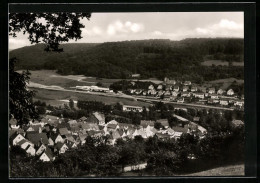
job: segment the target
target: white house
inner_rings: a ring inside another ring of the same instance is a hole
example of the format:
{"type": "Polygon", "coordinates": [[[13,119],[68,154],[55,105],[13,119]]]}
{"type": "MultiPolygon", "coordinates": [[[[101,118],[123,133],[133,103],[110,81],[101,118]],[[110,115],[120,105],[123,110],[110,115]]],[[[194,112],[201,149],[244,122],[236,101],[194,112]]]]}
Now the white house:
{"type": "Polygon", "coordinates": [[[228,100],[223,100],[223,99],[219,101],[220,105],[222,105],[227,106],[228,104],[228,100]]]}
{"type": "Polygon", "coordinates": [[[231,89],[230,88],[227,92],[227,95],[234,95],[234,91],[231,89]]]}
{"type": "Polygon", "coordinates": [[[123,111],[128,111],[141,112],[143,111],[143,108],[138,106],[137,106],[123,105],[123,111]]]}
{"type": "Polygon", "coordinates": [[[29,155],[34,156],[35,156],[35,148],[33,146],[29,145],[25,148],[25,150],[29,155]]]}
{"type": "Polygon", "coordinates": [[[20,134],[18,134],[13,140],[13,145],[17,145],[17,143],[24,139],[26,139],[20,134]]]}
{"type": "Polygon", "coordinates": [[[51,161],[55,159],[53,156],[52,151],[48,148],[46,148],[44,152],[44,154],[43,152],[39,159],[42,161],[46,162],[51,161]]]}
{"type": "Polygon", "coordinates": [[[42,154],[43,151],[45,151],[46,147],[43,143],[38,149],[36,152],[36,155],[38,155],[42,154]]]}
{"type": "Polygon", "coordinates": [[[195,98],[199,98],[204,99],[204,93],[193,93],[193,94],[195,98]]]}

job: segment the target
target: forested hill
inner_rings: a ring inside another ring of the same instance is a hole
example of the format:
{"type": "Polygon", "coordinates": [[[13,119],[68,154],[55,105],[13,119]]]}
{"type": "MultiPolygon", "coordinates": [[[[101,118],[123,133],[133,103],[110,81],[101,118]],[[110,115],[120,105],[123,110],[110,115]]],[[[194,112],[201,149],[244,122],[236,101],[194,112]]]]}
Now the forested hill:
{"type": "MultiPolygon", "coordinates": [[[[82,74],[88,76],[92,76],[108,78],[127,78],[132,73],[139,73],[144,78],[154,77],[161,78],[165,76],[172,77],[185,77],[185,75],[189,75],[193,78],[207,77],[207,72],[203,75],[199,74],[201,67],[200,63],[205,60],[210,60],[243,61],[243,39],[225,38],[202,38],[198,39],[185,39],[180,41],[162,40],[151,40],[129,41],[116,42],[98,43],[86,43],[64,44],[60,46],[65,50],[61,53],[44,52],[44,45],[40,44],[17,49],[10,52],[10,58],[15,57],[20,60],[17,64],[17,69],[55,69],[61,74],[82,74]],[[193,71],[191,73],[191,67],[193,71]]],[[[222,78],[230,76],[239,78],[242,73],[237,71],[229,74],[229,70],[233,67],[222,67],[226,73],[217,73],[222,75],[216,78],[222,78]]],[[[208,72],[212,69],[217,68],[210,68],[208,72]]]]}

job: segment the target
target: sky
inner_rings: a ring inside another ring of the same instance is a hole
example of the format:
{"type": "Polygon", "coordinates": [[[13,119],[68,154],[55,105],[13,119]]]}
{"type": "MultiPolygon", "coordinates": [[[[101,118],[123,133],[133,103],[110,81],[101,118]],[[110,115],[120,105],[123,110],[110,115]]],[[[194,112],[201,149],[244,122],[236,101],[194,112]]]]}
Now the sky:
{"type": "MultiPolygon", "coordinates": [[[[160,39],[181,40],[187,38],[204,38],[227,37],[244,38],[244,16],[243,12],[156,12],[150,13],[92,13],[90,20],[84,19],[80,21],[86,26],[82,30],[82,36],[83,38],[77,41],[69,41],[69,43],[97,43],[118,41],[152,39],[160,39]]],[[[28,35],[23,35],[22,33],[18,33],[16,38],[9,37],[9,50],[31,45],[28,39],[28,35]]]]}

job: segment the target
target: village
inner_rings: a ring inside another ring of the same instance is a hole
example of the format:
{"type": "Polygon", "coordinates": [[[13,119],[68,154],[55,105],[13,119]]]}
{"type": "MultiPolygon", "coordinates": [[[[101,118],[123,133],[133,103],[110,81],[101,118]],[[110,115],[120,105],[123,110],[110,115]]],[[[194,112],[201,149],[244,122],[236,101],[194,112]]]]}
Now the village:
{"type": "Polygon", "coordinates": [[[162,128],[158,129],[154,128],[155,121],[142,120],[140,125],[136,125],[124,123],[120,123],[114,120],[105,123],[105,115],[98,112],[95,112],[87,118],[83,116],[83,117],[77,120],[69,120],[66,123],[64,118],[60,118],[55,116],[47,115],[42,118],[41,121],[35,121],[24,127],[20,128],[15,119],[11,119],[9,123],[10,125],[9,134],[10,146],[19,146],[27,152],[29,156],[39,156],[39,160],[46,161],[53,161],[56,156],[69,150],[85,144],[87,136],[95,137],[108,136],[108,144],[114,145],[119,138],[124,139],[128,138],[132,139],[137,136],[140,136],[145,139],[154,136],[156,136],[161,139],[172,139],[170,138],[178,139],[184,133],[196,133],[202,138],[207,132],[207,130],[193,122],[174,114],[173,116],[177,118],[180,122],[180,126],[170,128],[167,119],[160,119],[156,121],[162,125],[162,128]]]}
{"type": "MultiPolygon", "coordinates": [[[[47,114],[43,116],[40,121],[30,121],[29,125],[21,126],[17,125],[17,121],[13,118],[9,121],[9,138],[10,146],[18,146],[25,150],[29,156],[38,156],[41,161],[53,161],[58,155],[75,148],[84,145],[88,136],[96,138],[101,137],[107,137],[107,143],[112,146],[116,144],[117,139],[133,139],[137,136],[140,136],[144,139],[155,136],[160,139],[179,139],[182,134],[196,134],[202,139],[207,132],[205,128],[195,122],[199,120],[197,116],[191,121],[173,113],[172,116],[178,121],[178,125],[170,127],[168,119],[158,119],[154,121],[150,120],[141,120],[140,125],[118,122],[114,119],[105,123],[105,115],[100,112],[94,112],[88,117],[84,116],[76,120],[68,119],[47,114]],[[157,122],[161,125],[159,129],[154,127],[157,122]]],[[[181,82],[176,82],[165,77],[164,82],[157,85],[149,85],[148,90],[136,89],[127,89],[125,94],[148,98],[154,98],[163,101],[175,101],[178,103],[194,103],[228,107],[241,110],[244,106],[243,95],[239,99],[232,89],[225,91],[223,89],[209,88],[205,88],[194,85],[189,81],[181,82]]],[[[133,112],[140,113],[145,109],[141,106],[122,105],[122,111],[127,112],[133,112]]],[[[99,87],[86,87],[75,87],[79,89],[106,92],[114,92],[111,89],[99,87]]],[[[231,122],[236,126],[243,125],[243,121],[235,120],[231,122]]],[[[182,110],[188,110],[185,108],[175,108],[182,110]]],[[[133,87],[135,82],[131,81],[133,87]]]]}
{"type": "MultiPolygon", "coordinates": [[[[213,106],[226,107],[226,108],[243,110],[244,106],[244,95],[239,96],[231,87],[227,91],[221,88],[209,87],[203,87],[196,84],[191,83],[191,81],[182,81],[184,82],[168,79],[170,78],[165,77],[164,82],[160,84],[156,85],[151,84],[147,89],[127,89],[127,94],[133,95],[140,98],[151,99],[155,99],[163,101],[170,101],[180,103],[184,103],[199,104],[213,106]]],[[[131,84],[134,86],[136,83],[132,81],[131,84]]]]}

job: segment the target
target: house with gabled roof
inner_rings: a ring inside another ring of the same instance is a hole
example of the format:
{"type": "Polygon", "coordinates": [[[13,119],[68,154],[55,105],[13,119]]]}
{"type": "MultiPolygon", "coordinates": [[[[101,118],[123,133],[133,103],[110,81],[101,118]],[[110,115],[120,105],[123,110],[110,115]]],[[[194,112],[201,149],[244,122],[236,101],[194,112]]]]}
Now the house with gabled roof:
{"type": "Polygon", "coordinates": [[[56,158],[53,156],[53,154],[50,148],[46,147],[46,148],[42,154],[41,154],[39,159],[44,162],[47,162],[52,161],[56,158]]]}
{"type": "Polygon", "coordinates": [[[36,155],[38,155],[42,154],[45,150],[47,146],[43,144],[38,148],[37,152],[36,150],[36,155]]]}
{"type": "Polygon", "coordinates": [[[94,112],[93,115],[97,118],[99,126],[100,125],[104,125],[105,123],[105,115],[101,113],[97,112],[94,112]]]}
{"type": "Polygon", "coordinates": [[[208,93],[210,94],[214,94],[215,92],[215,88],[211,87],[213,88],[209,88],[208,93]]]}
{"type": "Polygon", "coordinates": [[[26,153],[30,155],[31,156],[35,156],[35,151],[36,151],[34,147],[30,145],[28,145],[25,149],[26,153]]]}
{"type": "Polygon", "coordinates": [[[154,85],[149,85],[148,90],[154,90],[154,85]]]}
{"type": "Polygon", "coordinates": [[[157,87],[157,90],[162,90],[163,89],[163,85],[159,84],[157,87]]]}
{"type": "Polygon", "coordinates": [[[57,143],[59,142],[63,143],[64,141],[63,137],[58,133],[52,133],[54,132],[50,133],[48,140],[50,142],[48,143],[51,147],[52,146],[57,143]]]}
{"type": "Polygon", "coordinates": [[[222,95],[225,91],[224,90],[220,88],[217,92],[217,94],[222,95]]]}
{"type": "Polygon", "coordinates": [[[30,141],[36,146],[40,146],[42,144],[48,145],[49,143],[46,133],[27,133],[26,136],[26,138],[30,141]]]}
{"type": "Polygon", "coordinates": [[[69,149],[68,146],[64,143],[62,143],[58,142],[54,147],[54,152],[56,152],[56,151],[60,154],[64,153],[69,149]]]}
{"type": "Polygon", "coordinates": [[[107,123],[108,124],[116,124],[117,126],[118,122],[116,120],[112,120],[107,123]]]}
{"type": "Polygon", "coordinates": [[[172,96],[176,97],[180,94],[178,93],[180,92],[174,91],[172,92],[172,96]]]}
{"type": "Polygon", "coordinates": [[[14,135],[10,137],[10,141],[11,141],[13,145],[17,145],[17,143],[26,138],[23,138],[25,137],[20,134],[14,133],[16,134],[12,134],[14,135]]]}
{"type": "Polygon", "coordinates": [[[168,128],[169,126],[168,119],[159,119],[157,120],[155,121],[162,124],[161,125],[165,128],[168,128]]]}
{"type": "Polygon", "coordinates": [[[79,138],[81,145],[85,144],[87,136],[89,135],[87,134],[79,134],[79,138]]]}
{"type": "Polygon", "coordinates": [[[70,134],[70,133],[66,127],[64,128],[58,128],[59,133],[61,136],[65,135],[70,134]]]}
{"type": "Polygon", "coordinates": [[[233,89],[229,89],[227,92],[227,95],[231,95],[229,96],[234,95],[234,93],[233,89]]]}
{"type": "Polygon", "coordinates": [[[182,90],[183,92],[187,92],[189,89],[189,87],[187,86],[183,86],[182,90]]]}
{"type": "Polygon", "coordinates": [[[191,92],[196,92],[198,90],[196,86],[192,86],[191,88],[191,92]]]}
{"type": "Polygon", "coordinates": [[[65,141],[67,142],[65,143],[69,149],[73,149],[78,147],[77,146],[76,142],[69,141],[65,141]]]}
{"type": "Polygon", "coordinates": [[[27,139],[23,139],[16,144],[16,145],[21,147],[22,149],[26,149],[28,145],[29,146],[33,146],[34,148],[34,144],[28,140],[27,139]]]}

